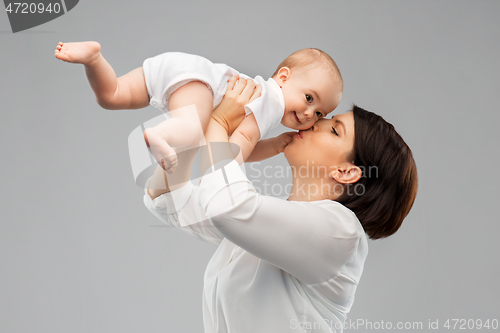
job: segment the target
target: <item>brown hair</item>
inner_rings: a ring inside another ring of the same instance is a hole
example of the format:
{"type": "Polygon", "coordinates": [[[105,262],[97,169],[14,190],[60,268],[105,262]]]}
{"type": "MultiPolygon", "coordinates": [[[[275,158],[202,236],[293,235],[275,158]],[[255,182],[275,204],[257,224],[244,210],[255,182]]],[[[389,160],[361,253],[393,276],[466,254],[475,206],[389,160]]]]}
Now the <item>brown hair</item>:
{"type": "Polygon", "coordinates": [[[330,70],[331,74],[339,80],[340,86],[343,90],[343,82],[342,77],[338,68],[335,62],[328,54],[321,50],[314,48],[305,48],[297,51],[293,53],[284,60],[280,64],[272,76],[274,78],[282,67],[287,67],[291,70],[296,69],[305,69],[316,66],[321,66],[326,69],[330,70]]]}
{"type": "Polygon", "coordinates": [[[418,179],[416,165],[411,150],[394,128],[394,126],[386,121],[382,117],[357,106],[353,105],[353,113],[355,125],[355,139],[352,160],[363,171],[363,175],[357,183],[347,185],[345,193],[336,200],[352,210],[357,216],[365,231],[371,239],[377,239],[387,237],[395,233],[399,228],[412,207],[417,193],[418,185],[418,179]],[[360,184],[363,191],[359,190],[360,184]]]}

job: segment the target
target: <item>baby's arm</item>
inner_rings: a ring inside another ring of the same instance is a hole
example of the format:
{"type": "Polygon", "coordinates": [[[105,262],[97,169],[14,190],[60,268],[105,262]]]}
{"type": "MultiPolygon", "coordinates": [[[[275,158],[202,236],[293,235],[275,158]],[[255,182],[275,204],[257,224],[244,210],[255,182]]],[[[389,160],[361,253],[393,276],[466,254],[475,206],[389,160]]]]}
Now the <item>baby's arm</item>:
{"type": "Polygon", "coordinates": [[[241,152],[236,159],[240,165],[244,162],[255,162],[265,160],[283,152],[285,147],[292,141],[293,135],[298,132],[286,132],[276,137],[265,139],[259,141],[260,133],[255,117],[252,113],[245,118],[231,136],[230,142],[237,144],[240,148],[241,152]]]}
{"type": "Polygon", "coordinates": [[[264,160],[272,157],[278,154],[278,152],[275,146],[275,142],[276,138],[271,138],[265,139],[259,141],[250,155],[244,162],[255,162],[264,160]]]}
{"type": "Polygon", "coordinates": [[[229,141],[239,146],[240,148],[240,153],[236,159],[240,165],[249,157],[260,138],[260,131],[258,127],[257,122],[253,113],[251,113],[242,121],[238,127],[231,136],[229,141]]]}
{"type": "Polygon", "coordinates": [[[270,158],[283,152],[285,147],[292,141],[293,135],[298,132],[285,132],[276,137],[265,139],[259,141],[250,155],[244,162],[255,162],[264,160],[270,158]]]}

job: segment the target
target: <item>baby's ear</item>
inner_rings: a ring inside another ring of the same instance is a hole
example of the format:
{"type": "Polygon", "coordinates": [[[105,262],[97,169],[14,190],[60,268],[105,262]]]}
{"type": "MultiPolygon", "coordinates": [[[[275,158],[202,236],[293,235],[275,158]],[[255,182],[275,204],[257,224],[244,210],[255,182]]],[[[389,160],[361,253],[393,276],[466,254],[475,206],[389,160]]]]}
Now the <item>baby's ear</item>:
{"type": "Polygon", "coordinates": [[[290,70],[288,67],[281,67],[276,76],[278,84],[280,85],[280,87],[289,79],[291,71],[290,70]]]}

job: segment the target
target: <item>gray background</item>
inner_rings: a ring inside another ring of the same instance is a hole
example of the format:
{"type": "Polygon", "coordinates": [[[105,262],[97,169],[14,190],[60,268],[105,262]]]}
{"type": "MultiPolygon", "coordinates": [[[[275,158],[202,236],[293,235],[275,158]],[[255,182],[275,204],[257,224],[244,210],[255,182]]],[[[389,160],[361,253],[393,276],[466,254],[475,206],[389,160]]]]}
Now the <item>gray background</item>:
{"type": "MultiPolygon", "coordinates": [[[[182,51],[202,55],[216,62],[224,62],[248,75],[269,77],[281,61],[292,52],[303,47],[317,47],[329,53],[338,63],[346,83],[343,98],[336,112],[346,112],[354,102],[385,117],[398,130],[412,148],[418,167],[420,186],[415,206],[397,234],[385,240],[370,241],[370,253],[349,319],[376,322],[427,322],[438,320],[441,328],[446,319],[500,319],[497,302],[499,294],[498,196],[499,134],[498,94],[500,86],[500,1],[331,1],[319,0],[259,1],[132,1],[81,1],[70,13],[27,32],[12,34],[6,13],[0,13],[1,206],[0,215],[0,332],[203,332],[201,297],[204,270],[215,248],[163,226],[142,204],[142,190],[133,183],[126,138],[135,127],[159,114],[156,109],[106,111],[97,106],[81,66],[56,61],[52,53],[58,41],[98,40],[103,46],[102,52],[120,76],[142,64],[143,59],[167,51],[182,51]]],[[[267,163],[285,165],[282,157],[267,163]]],[[[347,332],[371,330],[358,327],[347,332]]]]}

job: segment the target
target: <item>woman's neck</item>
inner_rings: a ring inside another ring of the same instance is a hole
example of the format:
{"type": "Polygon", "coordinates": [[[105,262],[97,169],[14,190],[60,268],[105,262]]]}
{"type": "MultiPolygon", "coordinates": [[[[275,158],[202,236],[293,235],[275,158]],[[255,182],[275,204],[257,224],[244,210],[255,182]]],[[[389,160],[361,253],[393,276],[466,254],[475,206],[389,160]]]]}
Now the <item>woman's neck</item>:
{"type": "Polygon", "coordinates": [[[294,176],[292,186],[288,200],[291,201],[308,201],[306,202],[324,200],[326,199],[333,200],[339,197],[343,187],[337,182],[331,178],[304,178],[294,176]]]}

